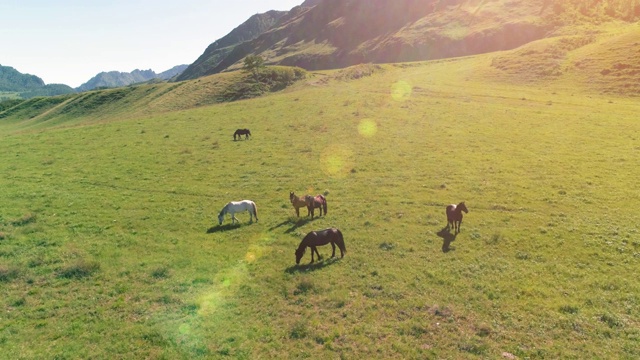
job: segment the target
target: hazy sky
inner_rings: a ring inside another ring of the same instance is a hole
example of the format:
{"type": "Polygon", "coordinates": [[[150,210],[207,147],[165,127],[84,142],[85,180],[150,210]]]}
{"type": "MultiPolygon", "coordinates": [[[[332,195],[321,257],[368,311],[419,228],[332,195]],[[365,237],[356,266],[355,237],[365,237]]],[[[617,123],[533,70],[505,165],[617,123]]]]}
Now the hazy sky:
{"type": "Polygon", "coordinates": [[[253,15],[271,10],[289,10],[305,0],[176,0],[172,1],[156,0],[0,0],[0,65],[12,67],[22,73],[35,75],[43,79],[46,84],[59,83],[77,87],[102,71],[116,71],[129,72],[135,69],[151,69],[158,73],[169,69],[176,65],[193,63],[204,51],[209,44],[222,37],[253,15]]]}

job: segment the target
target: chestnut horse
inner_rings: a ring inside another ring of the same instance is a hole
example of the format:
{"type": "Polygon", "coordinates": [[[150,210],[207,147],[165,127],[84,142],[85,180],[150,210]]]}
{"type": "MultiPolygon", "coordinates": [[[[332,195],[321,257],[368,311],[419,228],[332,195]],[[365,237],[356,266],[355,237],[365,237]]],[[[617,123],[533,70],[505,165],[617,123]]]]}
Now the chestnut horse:
{"type": "Polygon", "coordinates": [[[299,264],[301,259],[305,252],[307,247],[311,247],[311,263],[314,263],[314,251],[318,256],[319,261],[321,258],[316,246],[322,246],[330,243],[332,247],[332,257],[335,257],[335,246],[338,245],[341,253],[341,258],[344,257],[344,253],[346,253],[346,249],[342,233],[338,228],[329,228],[328,229],[309,232],[303,239],[295,252],[296,258],[296,264],[299,264]]]}
{"type": "Polygon", "coordinates": [[[311,213],[312,220],[314,216],[315,208],[320,208],[320,216],[322,216],[324,211],[325,217],[327,213],[327,203],[326,198],[320,194],[314,197],[309,195],[304,196],[308,211],[311,213]]]}
{"type": "Polygon", "coordinates": [[[464,202],[462,202],[457,205],[453,204],[446,206],[446,214],[448,223],[447,225],[447,229],[450,229],[450,225],[456,232],[460,233],[460,226],[463,218],[462,211],[468,214],[468,210],[464,202]]]}
{"type": "MultiPolygon", "coordinates": [[[[293,206],[295,209],[297,217],[299,217],[299,208],[306,207],[307,205],[304,197],[300,197],[296,196],[294,192],[290,192],[290,201],[293,206]]],[[[309,216],[309,215],[310,214],[306,215],[309,216]]]]}

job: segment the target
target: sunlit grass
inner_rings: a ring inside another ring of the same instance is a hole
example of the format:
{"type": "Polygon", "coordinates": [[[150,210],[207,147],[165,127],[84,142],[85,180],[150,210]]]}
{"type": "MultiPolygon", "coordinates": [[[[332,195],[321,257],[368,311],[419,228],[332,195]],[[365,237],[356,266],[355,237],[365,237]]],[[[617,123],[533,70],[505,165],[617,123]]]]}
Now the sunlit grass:
{"type": "MultiPolygon", "coordinates": [[[[522,358],[637,358],[638,282],[635,278],[640,250],[633,210],[636,205],[637,105],[633,100],[582,93],[488,82],[475,69],[488,61],[482,58],[384,67],[356,81],[327,71],[280,93],[253,100],[169,112],[180,96],[167,92],[163,111],[97,122],[80,116],[61,126],[29,132],[14,122],[0,126],[0,283],[3,293],[0,339],[4,353],[30,358],[227,358],[500,358],[504,352],[522,358]],[[308,231],[335,226],[344,232],[347,252],[343,259],[330,259],[331,247],[319,247],[323,260],[313,265],[295,266],[294,249],[308,231]],[[327,194],[328,215],[310,220],[296,217],[288,199],[289,192],[327,194]],[[217,227],[216,215],[228,200],[254,199],[260,220],[250,225],[247,213],[237,215],[241,225],[217,227]],[[464,201],[470,209],[457,236],[443,234],[445,205],[464,201]],[[232,134],[238,126],[252,129],[252,140],[233,142],[232,134]]],[[[120,110],[120,115],[145,106],[135,101],[120,110]]],[[[174,91],[199,86],[191,81],[174,91]]]]}

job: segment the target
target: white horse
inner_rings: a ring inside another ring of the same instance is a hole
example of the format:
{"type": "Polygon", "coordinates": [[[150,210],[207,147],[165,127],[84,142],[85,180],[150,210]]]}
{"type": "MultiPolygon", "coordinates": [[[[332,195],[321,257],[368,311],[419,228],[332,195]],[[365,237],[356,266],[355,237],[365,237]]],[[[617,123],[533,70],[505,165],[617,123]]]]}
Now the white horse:
{"type": "Polygon", "coordinates": [[[227,213],[230,213],[232,218],[232,224],[235,224],[235,221],[240,221],[235,217],[235,213],[246,211],[248,211],[250,215],[250,222],[253,222],[253,218],[255,215],[256,221],[258,221],[257,210],[256,204],[250,200],[243,200],[241,201],[233,201],[226,204],[220,212],[218,216],[219,225],[222,225],[224,218],[227,213]]]}

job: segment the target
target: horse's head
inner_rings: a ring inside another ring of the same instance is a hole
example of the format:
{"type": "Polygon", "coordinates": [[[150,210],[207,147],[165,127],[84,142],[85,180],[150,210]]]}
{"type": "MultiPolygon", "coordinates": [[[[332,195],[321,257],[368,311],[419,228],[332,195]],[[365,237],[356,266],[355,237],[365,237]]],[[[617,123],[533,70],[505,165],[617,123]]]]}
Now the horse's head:
{"type": "Polygon", "coordinates": [[[459,208],[461,209],[459,210],[466,212],[464,213],[468,213],[468,210],[464,202],[462,202],[456,207],[459,208]]]}
{"type": "Polygon", "coordinates": [[[218,215],[219,225],[223,225],[222,224],[224,220],[224,212],[222,212],[218,215]]]}
{"type": "Polygon", "coordinates": [[[295,197],[295,193],[294,192],[290,192],[290,200],[292,203],[295,197]]]}
{"type": "Polygon", "coordinates": [[[296,249],[295,253],[296,257],[296,265],[299,265],[300,261],[304,254],[306,248],[302,247],[297,249],[296,249]]]}

